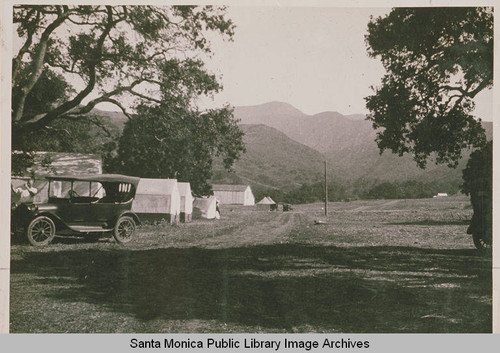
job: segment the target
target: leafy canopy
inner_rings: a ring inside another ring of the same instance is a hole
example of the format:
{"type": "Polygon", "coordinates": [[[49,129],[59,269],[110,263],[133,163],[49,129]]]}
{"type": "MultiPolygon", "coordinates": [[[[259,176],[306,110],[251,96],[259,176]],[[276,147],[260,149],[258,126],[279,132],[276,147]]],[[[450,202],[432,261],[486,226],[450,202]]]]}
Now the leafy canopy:
{"type": "Polygon", "coordinates": [[[200,55],[209,55],[211,51],[207,37],[207,32],[215,32],[228,39],[232,38],[234,25],[225,16],[224,8],[209,6],[202,7],[188,6],[157,7],[153,6],[53,6],[21,5],[14,7],[14,23],[20,43],[20,48],[13,58],[12,111],[13,137],[27,132],[44,128],[56,119],[68,119],[83,118],[98,104],[104,102],[114,104],[130,117],[129,102],[155,104],[160,104],[164,94],[175,95],[181,92],[187,100],[201,94],[212,94],[221,88],[214,76],[204,70],[200,55]]]}
{"type": "Polygon", "coordinates": [[[210,110],[204,112],[174,107],[170,104],[163,104],[155,107],[145,106],[139,107],[137,116],[127,122],[119,142],[118,154],[109,167],[114,171],[131,175],[154,178],[175,178],[181,181],[190,181],[193,192],[197,195],[208,195],[212,189],[206,182],[212,175],[212,164],[215,157],[221,157],[226,168],[230,167],[244,149],[242,138],[243,134],[232,117],[232,109],[227,108],[210,110]]]}
{"type": "Polygon", "coordinates": [[[365,38],[370,56],[381,60],[386,72],[380,87],[374,88],[375,94],[364,99],[370,112],[368,119],[372,121],[374,129],[379,129],[376,140],[381,151],[387,149],[399,154],[412,153],[419,167],[425,167],[427,159],[432,153],[436,153],[436,162],[456,166],[461,157],[462,149],[469,146],[480,147],[485,144],[485,136],[480,121],[473,117],[474,99],[479,92],[493,86],[493,10],[489,8],[395,8],[385,17],[372,19],[368,25],[368,33],[365,38]]]}
{"type": "MultiPolygon", "coordinates": [[[[146,177],[169,177],[192,182],[194,191],[206,192],[209,188],[205,181],[211,174],[211,165],[214,157],[221,156],[228,169],[243,150],[242,134],[232,116],[232,110],[226,107],[200,113],[193,102],[201,95],[211,95],[222,89],[217,77],[206,70],[202,59],[211,55],[211,49],[207,36],[211,32],[232,40],[234,25],[225,15],[224,7],[204,6],[42,6],[22,5],[14,7],[14,20],[21,45],[13,59],[12,112],[13,148],[26,151],[42,149],[102,153],[110,170],[146,177]],[[114,104],[130,119],[119,142],[118,154],[114,151],[116,144],[111,140],[118,133],[108,130],[110,126],[91,112],[94,107],[103,102],[114,104]],[[96,131],[96,127],[103,128],[105,135],[96,131]]],[[[18,154],[20,167],[13,165],[20,174],[32,156],[27,154],[18,154]]]]}

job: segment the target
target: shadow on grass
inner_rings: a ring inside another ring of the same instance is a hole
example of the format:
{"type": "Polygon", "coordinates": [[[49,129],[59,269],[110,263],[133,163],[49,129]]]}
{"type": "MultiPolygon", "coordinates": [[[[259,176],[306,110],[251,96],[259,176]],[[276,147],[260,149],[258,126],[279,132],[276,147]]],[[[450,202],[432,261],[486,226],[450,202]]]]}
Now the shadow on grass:
{"type": "MultiPolygon", "coordinates": [[[[135,250],[125,248],[99,249],[24,253],[22,259],[11,261],[11,276],[26,273],[34,275],[38,284],[47,284],[47,291],[39,294],[57,301],[87,302],[146,321],[155,320],[214,320],[251,328],[259,326],[262,331],[283,330],[290,332],[304,330],[355,332],[491,332],[491,260],[479,257],[473,249],[444,250],[381,246],[346,248],[297,244],[287,244],[221,249],[203,249],[199,248],[135,250]]],[[[14,308],[11,312],[12,331],[16,333],[16,323],[26,319],[26,312],[17,312],[14,308]]],[[[10,292],[15,301],[16,293],[10,292]]]]}
{"type": "Polygon", "coordinates": [[[462,220],[432,220],[428,219],[426,220],[417,221],[401,222],[396,222],[386,223],[389,225],[419,225],[436,226],[457,225],[469,225],[471,221],[466,219],[462,220]]]}

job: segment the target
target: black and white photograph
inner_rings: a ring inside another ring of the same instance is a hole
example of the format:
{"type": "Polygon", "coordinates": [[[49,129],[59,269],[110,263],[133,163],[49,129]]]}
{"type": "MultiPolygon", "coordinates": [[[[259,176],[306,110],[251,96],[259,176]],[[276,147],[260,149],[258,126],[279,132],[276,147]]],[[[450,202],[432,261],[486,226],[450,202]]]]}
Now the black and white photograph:
{"type": "Polygon", "coordinates": [[[9,108],[9,152],[3,152],[11,190],[1,205],[10,211],[10,235],[2,234],[8,263],[1,274],[2,333],[220,333],[224,334],[433,333],[493,333],[493,217],[494,7],[485,5],[441,6],[422,1],[423,6],[342,7],[326,2],[313,6],[261,1],[260,5],[159,3],[123,4],[34,3],[21,1],[9,7],[12,24],[1,34],[9,38],[8,73],[1,69],[10,94],[1,98],[9,108]]]}

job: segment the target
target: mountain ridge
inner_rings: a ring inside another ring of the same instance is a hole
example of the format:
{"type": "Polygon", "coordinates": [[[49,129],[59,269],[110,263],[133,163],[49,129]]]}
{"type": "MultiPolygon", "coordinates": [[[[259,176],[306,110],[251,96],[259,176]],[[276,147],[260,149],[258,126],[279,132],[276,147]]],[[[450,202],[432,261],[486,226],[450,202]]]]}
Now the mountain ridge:
{"type": "MultiPolygon", "coordinates": [[[[308,115],[288,103],[274,101],[253,106],[245,106],[235,107],[234,115],[245,134],[244,141],[248,150],[234,166],[232,174],[224,171],[221,163],[215,163],[213,180],[219,183],[247,183],[260,188],[291,188],[307,183],[321,182],[323,173],[323,160],[328,161],[328,178],[350,185],[357,180],[367,180],[373,182],[416,180],[427,182],[438,181],[444,185],[448,183],[456,189],[462,180],[462,170],[465,166],[469,152],[466,152],[456,169],[450,169],[442,165],[436,165],[430,160],[426,169],[419,169],[410,154],[400,157],[386,150],[381,155],[375,141],[376,132],[362,114],[353,114],[345,116],[340,113],[331,111],[308,115]]],[[[122,113],[116,112],[96,111],[95,114],[107,116],[122,128],[127,119],[122,113]]],[[[483,123],[489,139],[492,134],[492,123],[483,123]]]]}

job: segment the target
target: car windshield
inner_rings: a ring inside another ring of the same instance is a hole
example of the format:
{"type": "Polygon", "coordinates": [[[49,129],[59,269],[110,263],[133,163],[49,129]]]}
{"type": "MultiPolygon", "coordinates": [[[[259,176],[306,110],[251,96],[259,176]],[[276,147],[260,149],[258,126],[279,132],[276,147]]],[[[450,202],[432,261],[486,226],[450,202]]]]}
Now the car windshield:
{"type": "Polygon", "coordinates": [[[103,183],[96,181],[62,180],[51,180],[49,190],[49,198],[54,199],[70,200],[74,203],[117,203],[128,202],[133,198],[134,192],[134,188],[132,184],[126,183],[107,182],[103,183]]]}
{"type": "Polygon", "coordinates": [[[83,201],[97,201],[102,198],[106,196],[105,190],[103,186],[100,182],[77,181],[57,180],[50,180],[49,195],[50,198],[65,199],[76,199],[80,198],[82,202],[83,201]]]}

